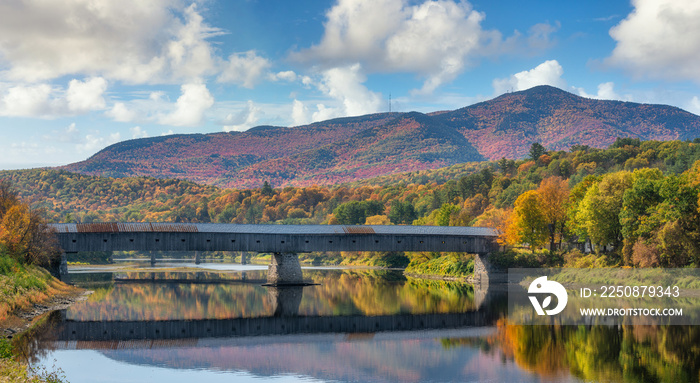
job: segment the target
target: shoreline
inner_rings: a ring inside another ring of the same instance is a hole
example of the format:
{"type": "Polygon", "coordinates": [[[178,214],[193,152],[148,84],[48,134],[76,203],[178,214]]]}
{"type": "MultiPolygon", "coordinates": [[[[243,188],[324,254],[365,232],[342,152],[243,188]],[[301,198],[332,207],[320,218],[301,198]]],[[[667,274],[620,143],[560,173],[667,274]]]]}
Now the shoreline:
{"type": "Polygon", "coordinates": [[[4,337],[9,340],[31,329],[39,320],[42,316],[55,310],[61,310],[66,309],[77,302],[86,300],[94,291],[87,290],[73,286],[71,286],[70,292],[64,293],[56,294],[38,302],[32,303],[29,307],[18,309],[8,315],[8,317],[0,322],[0,337],[4,337]]]}
{"type": "Polygon", "coordinates": [[[427,274],[409,273],[404,272],[403,274],[408,277],[420,279],[437,280],[443,281],[460,282],[471,284],[473,285],[474,281],[473,276],[464,277],[460,277],[443,275],[427,274]]]}

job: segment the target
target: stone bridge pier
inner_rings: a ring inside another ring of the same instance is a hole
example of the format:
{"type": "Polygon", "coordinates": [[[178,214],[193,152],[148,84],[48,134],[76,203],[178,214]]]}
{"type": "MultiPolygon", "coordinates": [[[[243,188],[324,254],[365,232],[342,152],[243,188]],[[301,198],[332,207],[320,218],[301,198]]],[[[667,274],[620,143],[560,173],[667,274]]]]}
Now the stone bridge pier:
{"type": "Polygon", "coordinates": [[[268,287],[268,295],[275,310],[273,315],[276,317],[280,317],[299,316],[299,308],[303,294],[303,286],[298,285],[294,286],[290,286],[268,287]]]}
{"type": "Polygon", "coordinates": [[[275,252],[272,256],[271,262],[268,268],[268,272],[267,281],[269,285],[277,286],[292,285],[301,285],[305,284],[302,276],[302,272],[297,253],[283,253],[275,252]]]}

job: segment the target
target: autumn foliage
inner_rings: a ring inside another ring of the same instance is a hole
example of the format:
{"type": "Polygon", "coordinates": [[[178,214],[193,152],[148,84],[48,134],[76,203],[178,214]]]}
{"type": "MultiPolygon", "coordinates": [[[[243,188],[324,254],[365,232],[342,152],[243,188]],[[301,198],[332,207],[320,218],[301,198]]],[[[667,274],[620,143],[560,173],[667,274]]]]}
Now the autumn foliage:
{"type": "Polygon", "coordinates": [[[21,263],[41,266],[49,268],[59,259],[60,253],[55,237],[48,227],[40,211],[33,209],[27,204],[21,202],[8,181],[0,181],[0,249],[5,253],[21,263]]]}
{"type": "MultiPolygon", "coordinates": [[[[279,187],[272,182],[250,189],[223,189],[177,179],[159,179],[146,177],[114,178],[81,175],[60,170],[44,169],[0,172],[0,176],[16,184],[19,196],[33,207],[45,209],[50,220],[55,222],[140,221],[169,222],[209,222],[261,224],[356,224],[379,223],[424,225],[485,226],[495,228],[502,233],[501,242],[513,247],[530,246],[533,250],[548,248],[554,252],[578,249],[580,255],[592,250],[608,256],[606,261],[571,259],[572,264],[693,265],[698,261],[700,178],[700,141],[643,141],[621,138],[605,150],[575,144],[569,151],[546,151],[547,161],[515,160],[462,164],[436,170],[404,173],[333,186],[279,187]],[[629,165],[643,159],[650,165],[642,168],[629,165]]],[[[19,207],[8,219],[8,228],[27,215],[19,207]]],[[[11,246],[20,246],[19,242],[10,239],[11,246]]]]}

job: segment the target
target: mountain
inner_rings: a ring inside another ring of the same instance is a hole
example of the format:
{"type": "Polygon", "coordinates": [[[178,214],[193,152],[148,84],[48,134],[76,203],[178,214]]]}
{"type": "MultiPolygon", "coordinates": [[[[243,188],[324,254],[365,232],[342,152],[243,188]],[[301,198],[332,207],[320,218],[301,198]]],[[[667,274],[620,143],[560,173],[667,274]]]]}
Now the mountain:
{"type": "Polygon", "coordinates": [[[551,86],[538,86],[527,90],[505,94],[494,99],[456,110],[435,115],[436,119],[460,132],[474,145],[481,154],[492,160],[502,158],[521,158],[527,155],[531,143],[538,142],[550,150],[567,150],[573,145],[587,145],[600,148],[608,147],[619,137],[630,137],[645,140],[682,140],[700,137],[700,117],[676,107],[584,98],[551,86]]]}
{"type": "Polygon", "coordinates": [[[335,184],[400,172],[432,169],[467,162],[502,158],[523,158],[527,153],[532,142],[539,142],[550,150],[566,150],[575,144],[606,148],[618,137],[630,137],[651,140],[691,139],[700,136],[700,117],[672,106],[588,99],[548,86],[539,86],[523,91],[505,94],[494,99],[456,110],[424,114],[416,112],[404,113],[384,113],[330,120],[293,128],[262,126],[243,132],[179,135],[131,140],[112,145],[84,161],[65,166],[66,170],[86,174],[119,177],[137,175],[186,179],[200,183],[239,188],[259,187],[266,179],[275,186],[323,184],[335,184]]]}

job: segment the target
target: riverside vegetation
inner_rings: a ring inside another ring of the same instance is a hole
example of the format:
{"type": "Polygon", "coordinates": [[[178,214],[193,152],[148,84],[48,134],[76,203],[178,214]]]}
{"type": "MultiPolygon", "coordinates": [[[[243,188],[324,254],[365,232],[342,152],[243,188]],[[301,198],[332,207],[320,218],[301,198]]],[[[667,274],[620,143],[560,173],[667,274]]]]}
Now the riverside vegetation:
{"type": "MultiPolygon", "coordinates": [[[[36,303],[45,302],[55,296],[70,294],[76,290],[54,278],[46,269],[55,268],[60,262],[60,251],[54,236],[49,230],[40,210],[33,209],[26,203],[21,202],[16,192],[12,190],[10,183],[6,181],[0,181],[0,324],[4,328],[18,321],[13,315],[16,311],[26,310],[36,303]]],[[[30,376],[25,365],[15,360],[17,346],[13,340],[5,339],[6,334],[0,334],[0,375],[8,382],[61,382],[60,371],[36,371],[30,376]]]]}
{"type": "MultiPolygon", "coordinates": [[[[52,222],[138,221],[247,223],[258,224],[399,224],[469,226],[487,226],[499,229],[502,234],[498,241],[510,250],[493,256],[493,261],[500,266],[561,266],[586,267],[623,265],[644,267],[657,266],[675,267],[698,266],[700,259],[700,141],[644,141],[622,137],[605,150],[575,144],[569,151],[549,151],[537,142],[531,145],[528,158],[463,164],[435,170],[406,173],[329,187],[316,186],[274,189],[267,181],[258,189],[236,190],[205,186],[182,180],[144,177],[116,178],[89,176],[49,169],[0,172],[0,177],[14,182],[23,198],[34,201],[33,206],[43,208],[52,222]]],[[[310,254],[306,259],[318,264],[346,263],[401,267],[407,266],[412,273],[463,276],[471,271],[469,257],[430,253],[388,254],[384,253],[346,254],[310,254]]]]}

